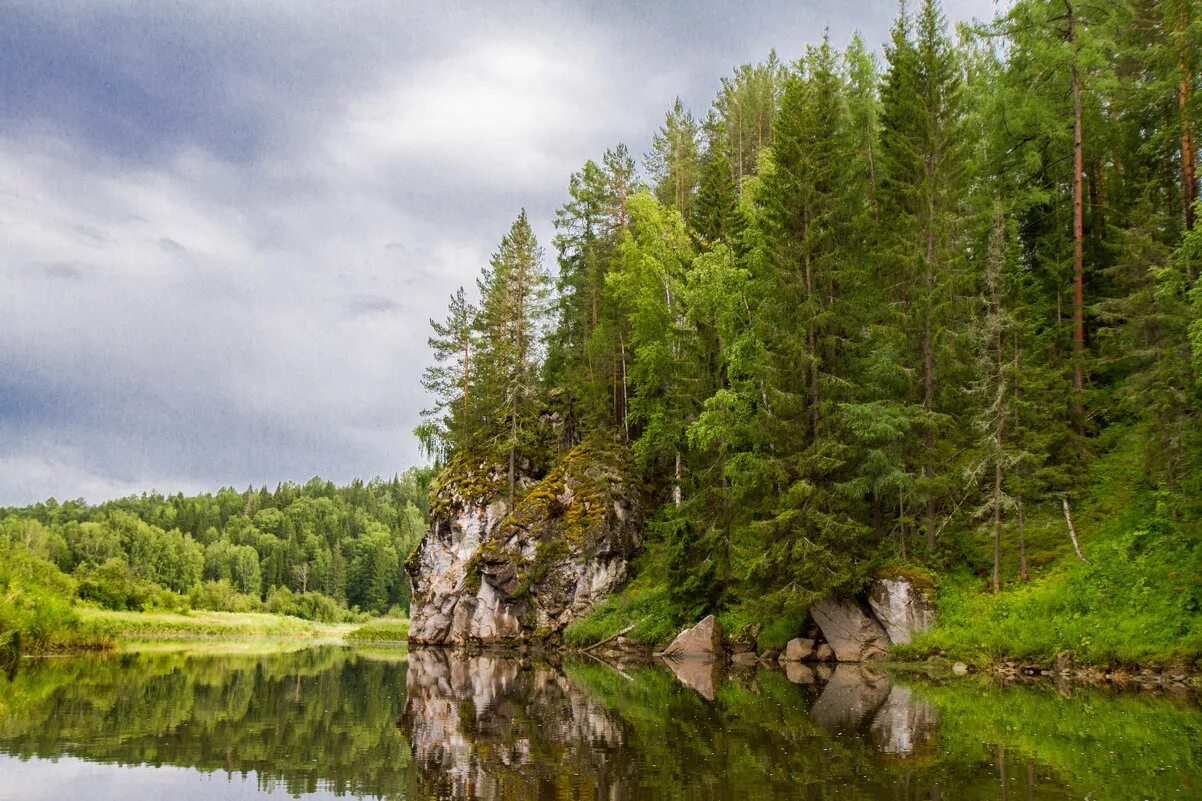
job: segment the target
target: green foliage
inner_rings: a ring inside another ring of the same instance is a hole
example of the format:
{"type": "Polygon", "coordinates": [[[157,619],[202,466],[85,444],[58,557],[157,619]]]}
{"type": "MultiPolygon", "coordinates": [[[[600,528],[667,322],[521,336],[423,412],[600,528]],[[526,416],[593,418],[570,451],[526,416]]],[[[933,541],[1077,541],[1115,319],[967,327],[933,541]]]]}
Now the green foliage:
{"type": "Polygon", "coordinates": [[[413,550],[424,532],[430,470],[414,468],[388,481],[355,482],[340,488],[319,479],[240,493],[231,489],[195,496],[146,494],[89,506],[78,500],[61,504],[52,500],[22,509],[0,510],[0,543],[53,562],[71,573],[77,581],[68,595],[109,610],[185,611],[190,607],[234,612],[257,611],[274,595],[284,613],[322,620],[351,618],[350,605],[380,614],[395,605],[408,607],[409,585],[399,568],[399,559],[413,550]]]}
{"type": "Polygon", "coordinates": [[[996,596],[984,592],[978,579],[963,571],[941,580],[938,596],[938,625],[908,646],[894,647],[899,658],[920,658],[937,651],[956,659],[983,662],[1001,658],[1019,658],[1047,664],[1061,651],[1069,651],[1082,663],[1164,664],[1202,654],[1202,595],[1196,578],[1202,572],[1202,557],[1196,543],[1162,521],[1149,520],[1144,528],[1113,530],[1090,539],[1087,563],[1068,556],[1029,584],[1013,587],[996,596]]]}
{"type": "Polygon", "coordinates": [[[262,604],[258,596],[240,593],[227,578],[214,581],[206,581],[195,587],[190,595],[191,606],[196,609],[236,613],[261,611],[262,604]]]}
{"type": "Polygon", "coordinates": [[[72,605],[76,581],[60,571],[54,564],[24,548],[0,545],[0,657],[24,653],[40,653],[77,647],[95,648],[108,646],[108,638],[86,631],[72,605]]]}

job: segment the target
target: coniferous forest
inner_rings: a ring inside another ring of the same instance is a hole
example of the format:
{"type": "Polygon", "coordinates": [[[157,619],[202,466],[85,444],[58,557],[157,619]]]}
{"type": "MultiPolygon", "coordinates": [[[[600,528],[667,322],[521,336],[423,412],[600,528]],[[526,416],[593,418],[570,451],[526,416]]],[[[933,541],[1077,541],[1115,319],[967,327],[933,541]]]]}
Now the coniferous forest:
{"type": "Polygon", "coordinates": [[[9,603],[0,604],[0,647],[12,630],[27,632],[27,646],[66,635],[74,617],[64,605],[76,600],[107,610],[185,612],[194,609],[234,612],[266,611],[330,623],[401,611],[408,605],[409,587],[399,566],[421,537],[424,527],[428,471],[414,468],[390,480],[355,481],[343,488],[317,478],[300,485],[289,483],[240,491],[229,488],[193,496],[151,493],[90,505],[81,501],[48,501],[19,509],[0,509],[0,585],[10,590],[9,603]]]}
{"type": "Polygon", "coordinates": [[[462,455],[494,460],[508,476],[511,497],[522,475],[538,475],[587,436],[605,436],[630,444],[654,509],[636,580],[619,596],[568,630],[569,639],[596,640],[634,622],[636,638],[660,639],[706,612],[717,612],[732,632],[742,621],[765,621],[768,642],[795,630],[814,597],[855,590],[884,565],[939,584],[950,633],[929,638],[927,647],[957,652],[1047,652],[1070,639],[1086,657],[1135,659],[1198,653],[1202,647],[1199,525],[1202,493],[1202,301],[1197,159],[1202,106],[1196,93],[1202,59],[1202,7],[1194,0],[1019,0],[999,19],[952,30],[935,0],[901,7],[881,59],[857,38],[842,50],[823,37],[790,64],[774,53],[727,76],[708,110],[672,104],[642,160],[619,143],[572,174],[547,253],[521,212],[472,290],[459,289],[430,340],[435,360],[423,381],[437,401],[416,433],[439,465],[462,455]]]}

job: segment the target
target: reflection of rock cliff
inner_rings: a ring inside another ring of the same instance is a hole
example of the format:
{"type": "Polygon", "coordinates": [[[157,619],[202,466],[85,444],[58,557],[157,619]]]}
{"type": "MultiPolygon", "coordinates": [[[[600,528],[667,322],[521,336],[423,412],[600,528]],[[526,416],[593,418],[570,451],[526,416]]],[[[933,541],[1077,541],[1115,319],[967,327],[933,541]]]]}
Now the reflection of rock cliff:
{"type": "Polygon", "coordinates": [[[622,759],[625,736],[622,722],[597,699],[565,678],[560,672],[545,666],[524,666],[517,660],[438,649],[421,649],[410,654],[407,701],[402,721],[413,749],[422,797],[445,799],[515,799],[596,797],[615,800],[634,797],[636,767],[633,758],[622,759]]]}
{"type": "Polygon", "coordinates": [[[545,478],[520,492],[514,510],[508,508],[503,470],[489,463],[458,456],[439,478],[431,504],[432,527],[407,565],[413,584],[410,637],[414,642],[435,644],[510,643],[552,637],[626,581],[630,560],[642,544],[642,507],[627,448],[608,440],[593,437],[569,452],[545,478]]]}

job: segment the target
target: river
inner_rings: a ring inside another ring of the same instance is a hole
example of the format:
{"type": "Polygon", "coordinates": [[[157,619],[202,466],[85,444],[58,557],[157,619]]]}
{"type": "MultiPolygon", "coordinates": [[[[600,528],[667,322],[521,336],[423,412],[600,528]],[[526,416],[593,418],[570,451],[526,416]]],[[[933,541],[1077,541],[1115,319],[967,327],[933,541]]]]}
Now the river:
{"type": "Polygon", "coordinates": [[[159,648],[115,655],[23,660],[0,679],[0,797],[3,801],[290,798],[642,800],[646,799],[894,799],[969,800],[1202,798],[1202,709],[1190,698],[1053,685],[997,687],[975,677],[945,681],[854,666],[752,670],[726,674],[699,664],[616,666],[590,659],[528,661],[427,650],[325,646],[301,648],[260,644],[231,648],[159,648]]]}

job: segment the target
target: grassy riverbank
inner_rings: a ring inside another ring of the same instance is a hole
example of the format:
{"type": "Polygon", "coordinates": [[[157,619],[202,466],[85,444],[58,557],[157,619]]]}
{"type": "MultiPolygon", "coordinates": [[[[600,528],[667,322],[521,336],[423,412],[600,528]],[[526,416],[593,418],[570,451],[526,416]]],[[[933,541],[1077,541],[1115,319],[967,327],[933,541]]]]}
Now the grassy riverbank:
{"type": "Polygon", "coordinates": [[[328,624],[268,613],[238,613],[195,611],[185,614],[141,612],[125,612],[108,610],[81,608],[78,612],[85,630],[114,641],[136,639],[281,637],[338,639],[345,637],[357,628],[357,624],[328,624]]]}
{"type": "Polygon", "coordinates": [[[408,637],[410,622],[407,618],[381,618],[358,627],[348,633],[345,638],[351,642],[406,642],[408,637]]]}

